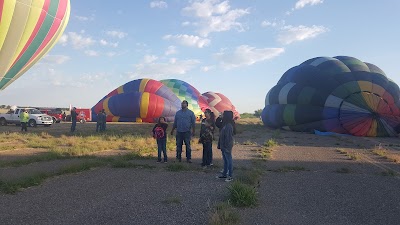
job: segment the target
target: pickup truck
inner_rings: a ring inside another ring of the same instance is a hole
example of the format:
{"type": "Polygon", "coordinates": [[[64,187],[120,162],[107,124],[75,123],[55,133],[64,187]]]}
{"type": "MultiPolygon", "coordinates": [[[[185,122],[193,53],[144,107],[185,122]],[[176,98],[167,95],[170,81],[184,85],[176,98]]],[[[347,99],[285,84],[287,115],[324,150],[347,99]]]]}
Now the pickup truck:
{"type": "Polygon", "coordinates": [[[35,108],[16,108],[15,110],[11,110],[4,114],[0,114],[0,124],[1,126],[5,126],[8,124],[13,124],[20,125],[20,114],[24,109],[28,110],[29,117],[28,126],[33,127],[37,127],[35,126],[40,125],[49,126],[53,124],[53,120],[51,116],[44,114],[37,109],[35,108]]]}

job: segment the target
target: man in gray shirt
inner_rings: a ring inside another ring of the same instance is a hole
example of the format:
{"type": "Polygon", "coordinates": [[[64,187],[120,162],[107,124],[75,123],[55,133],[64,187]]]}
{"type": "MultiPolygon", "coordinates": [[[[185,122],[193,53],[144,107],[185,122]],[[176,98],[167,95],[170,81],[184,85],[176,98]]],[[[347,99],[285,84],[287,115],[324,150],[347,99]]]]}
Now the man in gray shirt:
{"type": "Polygon", "coordinates": [[[194,112],[188,109],[188,103],[185,99],[181,104],[181,109],[176,113],[173,126],[171,131],[171,135],[173,135],[174,130],[177,129],[176,138],[176,157],[180,163],[181,162],[182,146],[184,141],[186,148],[186,154],[187,162],[191,164],[191,147],[190,145],[191,137],[195,135],[195,117],[194,112]]]}

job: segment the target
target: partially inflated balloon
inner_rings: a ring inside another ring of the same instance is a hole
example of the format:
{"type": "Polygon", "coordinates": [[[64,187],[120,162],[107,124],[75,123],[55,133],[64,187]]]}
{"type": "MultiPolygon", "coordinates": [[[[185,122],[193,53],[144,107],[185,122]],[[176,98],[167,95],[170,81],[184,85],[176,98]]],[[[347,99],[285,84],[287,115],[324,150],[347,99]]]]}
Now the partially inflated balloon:
{"type": "MultiPolygon", "coordinates": [[[[176,112],[180,107],[180,100],[170,89],[160,82],[152,79],[138,79],[129,82],[119,87],[112,91],[97,103],[92,109],[93,114],[95,115],[102,109],[104,109],[107,115],[107,121],[124,122],[132,121],[135,122],[155,122],[161,116],[165,117],[167,121],[173,121],[176,112]]],[[[96,121],[98,117],[94,116],[92,120],[96,121]]]]}
{"type": "Polygon", "coordinates": [[[239,120],[240,116],[235,107],[227,97],[220,93],[211,92],[207,92],[202,94],[202,98],[207,102],[210,110],[213,111],[216,116],[217,116],[222,113],[226,110],[232,111],[234,114],[234,118],[239,120]]]}
{"type": "Polygon", "coordinates": [[[192,110],[196,116],[201,115],[202,113],[208,106],[207,102],[202,98],[200,92],[195,88],[191,85],[181,80],[173,79],[165,79],[167,80],[163,80],[159,81],[161,82],[171,89],[175,94],[181,101],[185,100],[188,101],[188,109],[192,110]]]}
{"type": "Polygon", "coordinates": [[[53,47],[61,36],[68,22],[70,11],[70,0],[0,0],[0,91],[5,88],[29,69],[53,47]]]}
{"type": "Polygon", "coordinates": [[[334,58],[326,57],[319,57],[308,60],[298,66],[291,68],[282,76],[277,85],[268,92],[265,102],[265,107],[262,114],[262,118],[265,125],[277,128],[285,128],[297,131],[310,131],[314,130],[334,132],[362,136],[396,136],[400,131],[400,94],[399,87],[394,82],[387,78],[384,72],[376,66],[369,63],[365,63],[353,57],[339,56],[334,58]]]}

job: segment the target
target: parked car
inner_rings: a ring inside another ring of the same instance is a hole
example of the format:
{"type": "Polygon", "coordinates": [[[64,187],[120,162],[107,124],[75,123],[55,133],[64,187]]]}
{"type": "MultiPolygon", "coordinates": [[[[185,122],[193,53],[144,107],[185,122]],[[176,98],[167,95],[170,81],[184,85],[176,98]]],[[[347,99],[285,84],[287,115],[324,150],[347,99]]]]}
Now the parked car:
{"type": "Polygon", "coordinates": [[[39,109],[42,113],[46,114],[52,117],[53,121],[53,123],[60,123],[62,121],[63,117],[62,110],[60,109],[39,109]]]}

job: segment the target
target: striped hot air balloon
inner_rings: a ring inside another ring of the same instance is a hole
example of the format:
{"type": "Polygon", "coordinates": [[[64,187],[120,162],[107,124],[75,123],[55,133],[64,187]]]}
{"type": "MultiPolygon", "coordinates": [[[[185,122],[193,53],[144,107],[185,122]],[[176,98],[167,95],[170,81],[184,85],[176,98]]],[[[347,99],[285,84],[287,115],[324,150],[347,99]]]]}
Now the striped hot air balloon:
{"type": "Polygon", "coordinates": [[[290,69],[282,76],[277,85],[272,88],[268,93],[265,100],[265,107],[262,114],[262,118],[265,125],[277,128],[285,128],[296,131],[310,131],[314,130],[325,131],[362,136],[396,136],[400,131],[400,93],[398,85],[389,79],[381,69],[372,64],[363,62],[355,58],[346,56],[331,57],[319,57],[308,60],[301,64],[290,69]]]}
{"type": "MultiPolygon", "coordinates": [[[[92,115],[96,115],[100,110],[105,109],[107,116],[107,121],[122,122],[155,122],[161,116],[165,117],[167,121],[173,121],[175,114],[180,107],[181,103],[179,99],[170,89],[160,82],[152,79],[139,79],[128,82],[112,91],[98,102],[92,109],[92,115]]],[[[93,121],[97,120],[96,116],[94,116],[93,121]]]]}
{"type": "Polygon", "coordinates": [[[0,0],[0,90],[4,89],[23,74],[48,52],[56,43],[61,36],[68,22],[70,13],[70,0],[0,0]]]}

